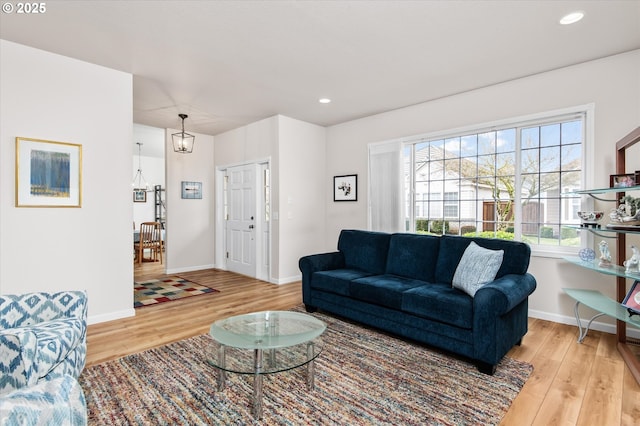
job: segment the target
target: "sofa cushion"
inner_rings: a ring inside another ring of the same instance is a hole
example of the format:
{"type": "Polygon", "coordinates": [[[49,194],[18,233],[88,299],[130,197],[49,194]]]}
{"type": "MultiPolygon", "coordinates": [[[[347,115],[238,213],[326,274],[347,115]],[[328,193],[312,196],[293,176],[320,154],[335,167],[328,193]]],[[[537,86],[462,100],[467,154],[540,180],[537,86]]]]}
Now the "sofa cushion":
{"type": "Polygon", "coordinates": [[[388,259],[385,273],[399,276],[421,280],[428,282],[434,282],[435,266],[439,248],[440,238],[435,236],[411,234],[393,234],[390,239],[388,259]]]}
{"type": "Polygon", "coordinates": [[[335,270],[319,271],[313,273],[313,278],[310,285],[312,288],[341,295],[345,296],[349,296],[350,287],[349,287],[352,280],[368,276],[372,274],[363,271],[348,269],[333,269],[335,270]]]}
{"type": "Polygon", "coordinates": [[[496,276],[496,279],[508,274],[517,274],[521,275],[526,273],[529,265],[531,252],[530,248],[526,243],[496,239],[480,238],[469,238],[465,237],[444,235],[440,239],[440,247],[436,267],[435,278],[435,282],[451,283],[457,267],[464,252],[472,240],[480,246],[492,250],[504,250],[504,255],[502,264],[496,276]]]}
{"type": "Polygon", "coordinates": [[[350,287],[350,296],[355,299],[368,302],[387,307],[400,310],[402,305],[402,293],[409,289],[425,285],[424,281],[417,280],[389,275],[377,275],[358,279],[351,282],[350,287]]]}
{"type": "Polygon", "coordinates": [[[357,269],[369,272],[376,275],[385,273],[389,246],[390,234],[375,232],[356,230],[342,230],[338,242],[338,250],[342,252],[344,256],[346,269],[357,269]]]}
{"type": "Polygon", "coordinates": [[[456,269],[452,282],[453,287],[461,290],[473,297],[478,289],[484,285],[494,280],[503,260],[504,250],[491,250],[478,246],[473,240],[466,249],[456,269]]]}
{"type": "Polygon", "coordinates": [[[404,292],[402,296],[402,311],[433,320],[467,329],[471,329],[473,325],[473,299],[467,295],[453,288],[447,283],[437,283],[420,286],[410,289],[404,292]]]}
{"type": "Polygon", "coordinates": [[[84,327],[81,319],[77,318],[67,318],[40,323],[37,325],[30,327],[36,336],[37,340],[36,359],[37,373],[39,377],[44,377],[61,362],[79,345],[82,340],[84,327]]]}

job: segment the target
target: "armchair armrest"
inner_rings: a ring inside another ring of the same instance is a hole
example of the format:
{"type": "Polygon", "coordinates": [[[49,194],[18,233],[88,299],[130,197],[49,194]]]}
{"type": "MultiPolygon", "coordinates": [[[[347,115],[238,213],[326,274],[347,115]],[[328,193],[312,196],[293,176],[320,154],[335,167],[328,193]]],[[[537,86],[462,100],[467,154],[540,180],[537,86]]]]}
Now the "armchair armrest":
{"type": "Polygon", "coordinates": [[[16,328],[5,331],[0,331],[0,395],[19,389],[33,385],[38,381],[37,369],[35,364],[37,340],[36,334],[31,331],[16,328]]]}
{"type": "Polygon", "coordinates": [[[41,382],[32,386],[25,388],[0,396],[0,413],[2,413],[2,424],[17,425],[62,424],[73,426],[80,426],[87,425],[88,421],[86,402],[82,388],[75,378],[66,375],[50,380],[41,382]]]}

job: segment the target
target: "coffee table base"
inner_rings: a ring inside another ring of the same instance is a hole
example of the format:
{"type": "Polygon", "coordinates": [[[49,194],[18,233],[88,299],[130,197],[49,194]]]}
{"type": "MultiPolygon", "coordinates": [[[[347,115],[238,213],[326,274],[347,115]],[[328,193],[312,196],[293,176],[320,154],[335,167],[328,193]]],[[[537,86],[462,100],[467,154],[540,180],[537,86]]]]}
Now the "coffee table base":
{"type": "MultiPolygon", "coordinates": [[[[254,377],[253,392],[251,400],[252,410],[252,414],[256,420],[262,419],[263,395],[263,349],[254,349],[254,377]]],[[[307,355],[310,361],[306,363],[307,369],[307,373],[306,382],[308,391],[315,388],[314,374],[315,376],[314,345],[313,341],[307,344],[307,355]]],[[[226,384],[226,377],[225,362],[226,354],[225,345],[220,345],[218,352],[218,362],[220,366],[215,368],[219,370],[217,379],[218,391],[224,391],[226,384]]],[[[269,363],[275,363],[276,350],[269,349],[269,363]]]]}

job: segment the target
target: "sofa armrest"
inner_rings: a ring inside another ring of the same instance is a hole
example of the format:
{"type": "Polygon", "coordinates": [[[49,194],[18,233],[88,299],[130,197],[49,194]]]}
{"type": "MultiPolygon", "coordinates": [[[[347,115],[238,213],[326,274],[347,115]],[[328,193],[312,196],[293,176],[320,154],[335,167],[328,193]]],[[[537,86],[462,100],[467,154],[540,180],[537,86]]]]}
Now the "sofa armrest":
{"type": "Polygon", "coordinates": [[[326,253],[305,256],[299,260],[299,267],[303,275],[312,273],[318,271],[337,269],[345,267],[345,262],[343,254],[340,252],[332,252],[326,253]]]}
{"type": "Polygon", "coordinates": [[[526,273],[521,275],[517,274],[506,275],[484,286],[476,292],[473,303],[474,311],[473,327],[474,351],[474,358],[494,369],[504,354],[526,334],[528,318],[528,296],[536,289],[536,279],[530,274],[526,273]]]}
{"type": "Polygon", "coordinates": [[[339,269],[345,267],[345,260],[342,252],[336,251],[338,252],[333,252],[311,255],[300,258],[299,263],[299,267],[302,273],[302,285],[303,301],[306,305],[310,303],[309,296],[311,289],[311,281],[314,272],[328,270],[339,269]]]}
{"type": "Polygon", "coordinates": [[[0,395],[19,389],[34,385],[38,380],[37,367],[35,364],[37,341],[37,337],[32,331],[15,328],[7,331],[0,331],[0,395]]]}
{"type": "Polygon", "coordinates": [[[478,313],[485,312],[490,315],[499,316],[504,314],[510,311],[528,297],[536,289],[536,280],[531,274],[527,273],[522,275],[510,274],[497,279],[480,288],[476,293],[474,299],[474,312],[478,313]]]}

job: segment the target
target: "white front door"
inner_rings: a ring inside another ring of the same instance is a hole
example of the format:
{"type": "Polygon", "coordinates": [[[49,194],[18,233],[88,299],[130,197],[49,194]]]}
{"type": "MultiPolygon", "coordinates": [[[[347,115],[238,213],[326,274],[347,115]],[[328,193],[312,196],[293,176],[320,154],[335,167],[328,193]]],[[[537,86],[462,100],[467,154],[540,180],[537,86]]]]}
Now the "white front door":
{"type": "Polygon", "coordinates": [[[248,164],[227,169],[227,197],[228,207],[226,225],[226,264],[228,270],[252,277],[256,277],[256,176],[258,169],[257,164],[248,164]]]}

